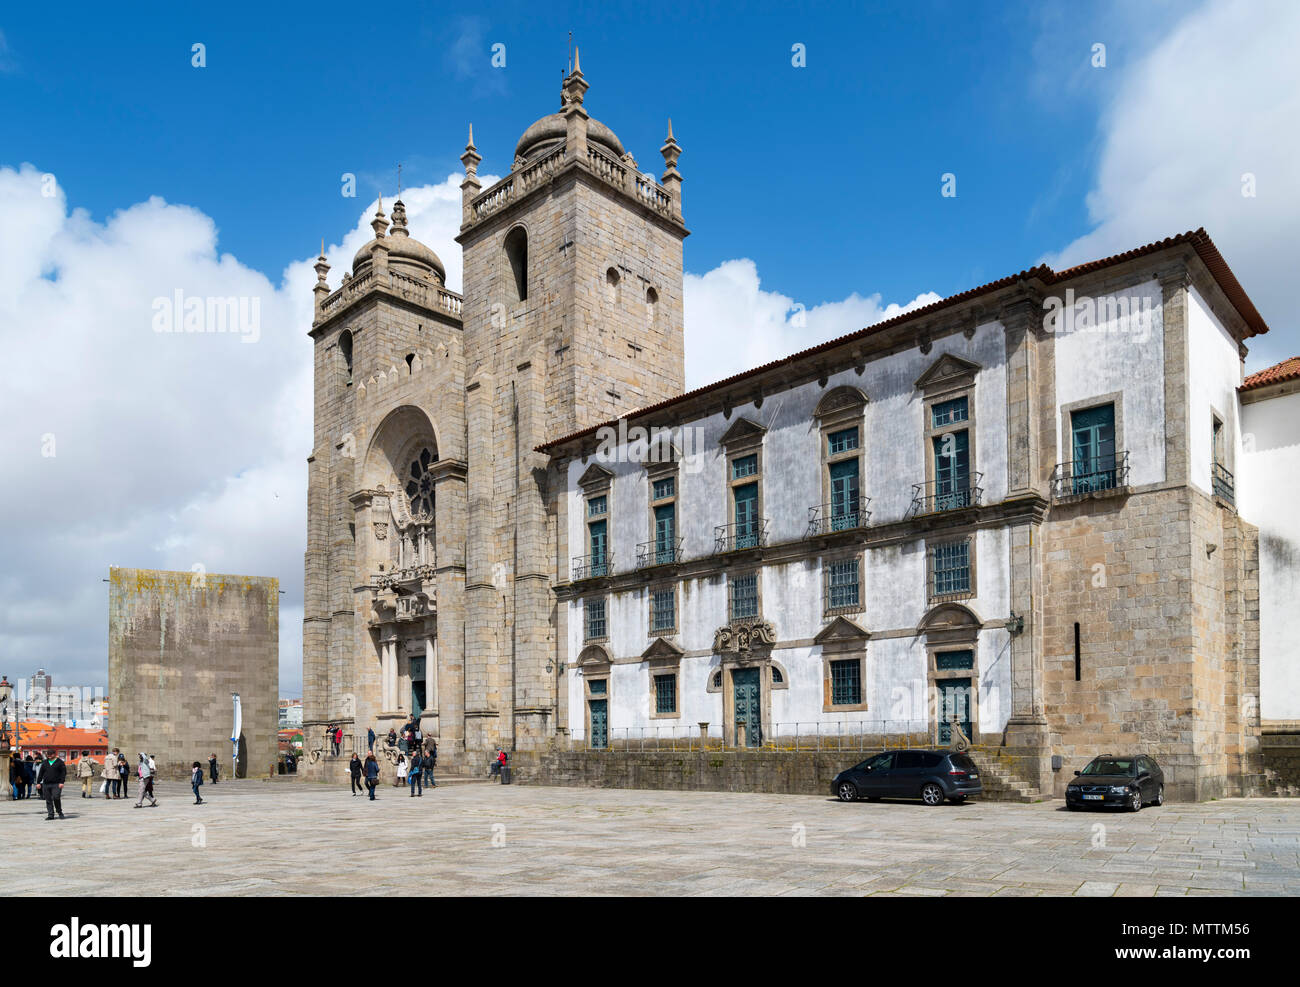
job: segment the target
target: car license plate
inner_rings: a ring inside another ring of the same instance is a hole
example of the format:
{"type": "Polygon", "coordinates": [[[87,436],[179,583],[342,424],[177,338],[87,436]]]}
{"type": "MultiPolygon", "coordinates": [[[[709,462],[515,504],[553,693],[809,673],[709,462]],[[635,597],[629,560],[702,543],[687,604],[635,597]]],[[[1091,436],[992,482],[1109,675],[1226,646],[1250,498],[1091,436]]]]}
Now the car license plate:
{"type": "Polygon", "coordinates": [[[1082,797],[1086,800],[1103,800],[1105,795],[1098,794],[1086,794],[1082,797]]]}
{"type": "Polygon", "coordinates": [[[968,776],[972,780],[976,780],[980,777],[977,773],[973,773],[968,776]]]}

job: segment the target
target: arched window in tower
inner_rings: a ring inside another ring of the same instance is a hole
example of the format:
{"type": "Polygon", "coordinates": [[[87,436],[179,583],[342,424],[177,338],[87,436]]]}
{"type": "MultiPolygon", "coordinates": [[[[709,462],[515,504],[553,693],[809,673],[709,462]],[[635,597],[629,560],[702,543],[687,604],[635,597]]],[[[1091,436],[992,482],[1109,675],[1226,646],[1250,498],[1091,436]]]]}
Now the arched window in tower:
{"type": "Polygon", "coordinates": [[[621,277],[618,271],[615,267],[610,267],[606,273],[605,284],[606,300],[611,305],[617,305],[619,301],[619,294],[621,277]]]}
{"type": "Polygon", "coordinates": [[[405,489],[408,499],[411,517],[418,520],[432,518],[434,511],[434,485],[429,469],[436,459],[426,447],[419,454],[410,465],[405,489]]]}
{"type": "Polygon", "coordinates": [[[338,344],[340,353],[342,357],[344,377],[346,384],[351,385],[353,377],[353,339],[350,330],[344,330],[340,335],[338,344]]]}
{"type": "Polygon", "coordinates": [[[516,227],[507,234],[504,241],[504,246],[513,276],[517,300],[522,301],[527,300],[527,234],[522,228],[516,227]]]}
{"type": "Polygon", "coordinates": [[[652,287],[648,287],[645,297],[647,322],[650,327],[656,326],[658,311],[658,295],[656,290],[652,287]]]}
{"type": "Polygon", "coordinates": [[[413,374],[413,366],[415,354],[406,354],[405,361],[408,367],[408,375],[413,374]]]}

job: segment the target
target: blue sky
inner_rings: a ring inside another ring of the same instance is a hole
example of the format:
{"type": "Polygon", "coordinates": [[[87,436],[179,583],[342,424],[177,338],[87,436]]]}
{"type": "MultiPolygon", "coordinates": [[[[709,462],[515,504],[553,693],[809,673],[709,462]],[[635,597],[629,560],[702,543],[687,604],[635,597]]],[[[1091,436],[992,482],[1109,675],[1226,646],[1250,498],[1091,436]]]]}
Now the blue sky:
{"type": "Polygon", "coordinates": [[[1022,268],[1084,232],[1098,109],[1113,92],[1124,63],[1174,12],[1158,4],[1138,32],[1127,18],[1042,13],[1036,5],[890,3],[792,12],[784,4],[755,6],[743,14],[698,5],[592,4],[542,10],[537,4],[493,4],[490,14],[456,15],[442,4],[369,11],[354,4],[220,4],[201,12],[148,4],[138,14],[93,4],[77,11],[78,30],[59,30],[38,6],[13,7],[1,23],[16,70],[3,79],[3,159],[57,172],[72,201],[98,219],[151,195],[196,206],[217,222],[221,249],[269,275],[355,221],[356,203],[339,195],[341,173],[357,174],[360,199],[393,190],[399,160],[408,184],[439,181],[456,169],[471,120],[486,169],[503,174],[519,132],[538,115],[555,110],[570,28],[583,53],[591,113],[612,126],[646,169],[662,170],[658,149],[670,114],[683,148],[689,270],[703,272],[743,250],[764,274],[764,285],[812,304],[857,290],[909,298],[926,289],[947,294],[1022,268]],[[1090,70],[1091,44],[1107,42],[1108,70],[1090,70]],[[944,172],[958,176],[956,199],[938,195],[944,172]],[[506,44],[506,68],[490,67],[491,45],[506,44]],[[206,45],[207,67],[190,66],[194,42],[206,45]],[[806,45],[807,67],[793,68],[791,46],[806,45]]]}
{"type": "Polygon", "coordinates": [[[614,129],[643,169],[657,174],[668,117],[683,148],[687,386],[696,386],[1041,262],[1067,267],[1204,225],[1273,330],[1250,344],[1249,372],[1300,353],[1291,287],[1300,264],[1300,129],[1300,5],[1291,0],[1002,4],[965,1],[820,7],[505,3],[471,14],[446,5],[220,4],[193,11],[176,4],[5,6],[0,12],[0,326],[9,374],[0,395],[0,515],[25,521],[6,532],[8,565],[0,567],[0,670],[14,680],[46,666],[60,684],[103,685],[106,677],[106,577],[108,565],[275,576],[282,582],[280,683],[286,697],[299,691],[307,454],[311,445],[311,264],[323,237],[335,286],[369,232],[376,194],[393,195],[400,161],[412,234],[436,249],[459,288],[460,156],[471,121],[486,177],[507,172],[519,133],[558,106],[570,30],[581,49],[589,112],[614,129]],[[260,302],[258,336],[159,334],[152,325],[153,304],[178,292],[260,302]],[[356,175],[356,197],[341,195],[343,174],[356,175]],[[956,175],[956,197],[940,195],[945,173],[956,175]],[[505,68],[492,67],[493,45],[505,45],[505,68]],[[191,65],[193,44],[205,45],[205,67],[191,65]],[[806,67],[792,65],[792,46],[805,46],[806,67]]]}

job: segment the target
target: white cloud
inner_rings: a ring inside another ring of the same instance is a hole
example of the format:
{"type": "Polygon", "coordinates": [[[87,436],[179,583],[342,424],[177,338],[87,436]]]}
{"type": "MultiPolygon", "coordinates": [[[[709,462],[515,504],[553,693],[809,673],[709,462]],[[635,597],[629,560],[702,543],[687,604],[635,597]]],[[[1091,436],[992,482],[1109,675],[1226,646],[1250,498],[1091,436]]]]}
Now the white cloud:
{"type": "Polygon", "coordinates": [[[786,295],[762,289],[756,264],[750,259],[729,260],[703,275],[686,274],[684,287],[687,389],[699,387],[938,300],[940,296],[929,291],[904,304],[882,305],[880,293],[864,297],[854,292],[842,301],[821,303],[809,309],[786,295]]]}
{"type": "MultiPolygon", "coordinates": [[[[60,684],[103,685],[107,676],[107,570],[110,565],[275,576],[281,579],[281,687],[286,696],[300,689],[303,550],[305,546],[306,458],[312,439],[312,349],[310,339],[314,256],[289,263],[278,285],[218,249],[216,223],[197,209],[152,198],[96,222],[82,210],[69,211],[63,189],[43,184],[41,171],[0,167],[0,334],[9,370],[1,406],[0,453],[7,468],[0,504],[6,518],[6,564],[0,574],[0,662],[14,679],[46,666],[60,684]],[[185,298],[256,299],[260,317],[254,342],[234,333],[155,332],[156,300],[171,300],[179,289],[185,298]]],[[[791,298],[762,289],[753,261],[736,259],[686,281],[688,378],[694,386],[756,365],[893,315],[901,308],[857,295],[799,312],[791,298]]],[[[432,246],[447,266],[449,287],[460,289],[460,174],[440,184],[403,190],[411,235],[432,246]]],[[[335,288],[357,249],[370,239],[375,201],[360,207],[356,225],[326,251],[335,288]]],[[[925,304],[938,296],[924,295],[908,305],[925,304]]]]}
{"type": "Polygon", "coordinates": [[[1241,0],[1204,6],[1190,14],[1127,72],[1112,62],[1112,68],[1125,74],[1101,120],[1102,146],[1095,184],[1086,201],[1094,229],[1045,259],[1056,268],[1108,255],[1204,225],[1273,331],[1252,341],[1249,367],[1254,370],[1300,352],[1295,332],[1290,288],[1300,257],[1295,231],[1300,224],[1300,183],[1296,183],[1294,162],[1300,155],[1300,59],[1295,58],[1295,39],[1300,36],[1300,5],[1288,0],[1241,0]],[[1255,175],[1257,197],[1242,196],[1244,174],[1255,175]]]}

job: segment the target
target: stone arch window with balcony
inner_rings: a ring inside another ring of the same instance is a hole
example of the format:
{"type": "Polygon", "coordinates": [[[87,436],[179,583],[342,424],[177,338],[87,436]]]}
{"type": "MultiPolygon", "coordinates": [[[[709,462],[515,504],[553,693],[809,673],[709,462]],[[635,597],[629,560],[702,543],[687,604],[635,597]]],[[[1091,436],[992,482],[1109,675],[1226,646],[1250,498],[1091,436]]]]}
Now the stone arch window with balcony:
{"type": "Polygon", "coordinates": [[[831,389],[819,402],[814,413],[819,426],[822,489],[821,504],[809,508],[809,537],[864,528],[871,514],[867,509],[870,498],[863,495],[862,478],[865,474],[863,454],[865,433],[863,415],[868,398],[855,387],[845,385],[831,389]]]}
{"type": "Polygon", "coordinates": [[[915,383],[915,388],[921,392],[923,404],[923,454],[926,472],[923,482],[913,484],[913,500],[910,513],[914,516],[974,507],[980,503],[982,474],[975,470],[977,433],[975,389],[979,365],[950,354],[943,354],[915,383]]]}
{"type": "Polygon", "coordinates": [[[613,473],[599,464],[592,464],[584,473],[578,482],[583,494],[581,503],[585,530],[585,553],[573,558],[573,576],[574,581],[606,577],[612,572],[613,554],[610,544],[610,536],[612,531],[610,503],[613,473]]]}
{"type": "Polygon", "coordinates": [[[762,476],[764,427],[748,419],[738,418],[722,437],[721,444],[725,452],[727,524],[715,526],[715,554],[761,548],[766,544],[767,519],[763,516],[762,476]]]}
{"type": "Polygon", "coordinates": [[[679,498],[679,455],[670,441],[662,440],[650,444],[647,449],[646,475],[649,506],[648,522],[650,538],[637,546],[637,569],[681,562],[683,540],[680,536],[678,512],[679,498]]]}
{"type": "Polygon", "coordinates": [[[1069,457],[1054,467],[1051,483],[1053,497],[1059,500],[1127,493],[1129,486],[1129,461],[1124,439],[1124,408],[1122,392],[1113,392],[1065,404],[1060,407],[1060,424],[1062,444],[1069,457]]]}

